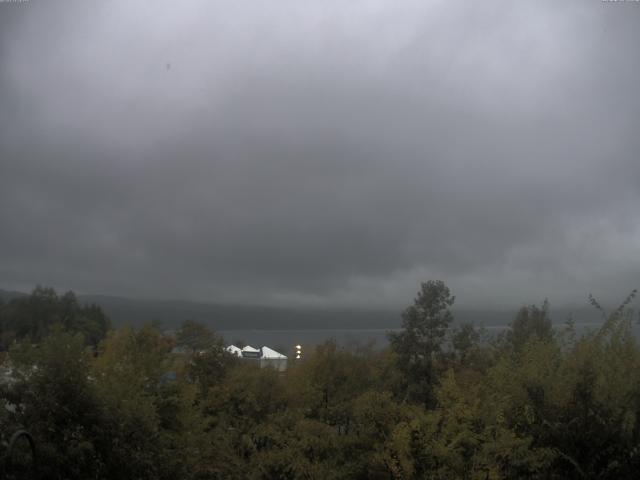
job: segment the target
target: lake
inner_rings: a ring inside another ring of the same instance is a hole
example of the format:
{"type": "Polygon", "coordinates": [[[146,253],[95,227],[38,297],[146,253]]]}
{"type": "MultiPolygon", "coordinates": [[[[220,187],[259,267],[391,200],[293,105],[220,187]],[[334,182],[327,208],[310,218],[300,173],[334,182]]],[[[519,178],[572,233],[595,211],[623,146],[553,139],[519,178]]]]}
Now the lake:
{"type": "Polygon", "coordinates": [[[295,345],[301,344],[304,350],[323,343],[328,340],[333,339],[341,345],[347,345],[355,343],[364,344],[374,341],[376,347],[383,348],[388,345],[387,333],[393,330],[383,329],[304,329],[296,330],[289,329],[285,330],[221,330],[216,333],[222,335],[227,344],[241,342],[255,347],[268,346],[281,353],[288,354],[292,353],[295,345]]]}
{"type": "MultiPolygon", "coordinates": [[[[356,344],[364,345],[373,342],[376,348],[385,348],[389,343],[387,337],[388,332],[398,331],[401,329],[377,329],[289,329],[277,330],[263,329],[241,330],[221,330],[216,332],[222,335],[227,345],[240,341],[245,344],[257,347],[268,346],[284,354],[291,354],[294,350],[294,346],[300,344],[304,350],[312,349],[316,345],[321,344],[330,339],[334,339],[339,344],[345,346],[356,344]]],[[[576,323],[576,329],[578,333],[594,330],[601,326],[602,322],[576,323]]],[[[504,330],[506,325],[484,326],[484,328],[489,335],[496,334],[504,330]]],[[[559,330],[564,328],[565,324],[555,324],[554,329],[559,330]]],[[[638,327],[634,324],[634,329],[638,335],[638,327]]]]}

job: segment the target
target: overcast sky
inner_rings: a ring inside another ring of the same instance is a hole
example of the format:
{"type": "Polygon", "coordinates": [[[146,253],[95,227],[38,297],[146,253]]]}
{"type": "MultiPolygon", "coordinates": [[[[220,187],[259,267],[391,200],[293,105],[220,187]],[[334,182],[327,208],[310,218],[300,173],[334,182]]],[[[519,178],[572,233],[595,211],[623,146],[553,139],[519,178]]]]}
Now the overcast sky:
{"type": "Polygon", "coordinates": [[[549,298],[552,304],[584,304],[588,292],[610,302],[624,297],[640,280],[640,2],[564,1],[514,1],[175,0],[28,1],[0,4],[0,289],[30,289],[37,283],[84,292],[255,304],[398,307],[411,302],[421,280],[443,279],[458,297],[458,304],[480,307],[513,306],[549,298]]]}

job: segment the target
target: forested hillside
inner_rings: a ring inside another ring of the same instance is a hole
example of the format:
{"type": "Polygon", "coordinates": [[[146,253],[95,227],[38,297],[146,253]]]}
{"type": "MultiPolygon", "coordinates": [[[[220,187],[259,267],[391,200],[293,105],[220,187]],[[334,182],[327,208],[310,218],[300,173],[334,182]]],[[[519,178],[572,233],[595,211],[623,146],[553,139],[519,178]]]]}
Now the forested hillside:
{"type": "MultiPolygon", "coordinates": [[[[273,330],[284,329],[394,329],[398,327],[399,312],[390,308],[359,308],[279,307],[260,305],[241,305],[197,302],[181,300],[148,300],[96,294],[75,294],[78,303],[97,305],[110,319],[114,327],[128,326],[139,327],[152,322],[161,328],[172,329],[176,328],[186,319],[193,319],[215,330],[269,329],[273,330]]],[[[513,318],[512,309],[462,308],[453,305],[452,310],[457,323],[472,323],[477,326],[498,327],[506,326],[513,318]]],[[[554,321],[562,323],[570,314],[581,324],[592,324],[600,322],[599,313],[585,305],[556,307],[553,311],[554,321]]],[[[0,301],[28,297],[27,293],[0,290],[0,301]]]]}
{"type": "Polygon", "coordinates": [[[97,479],[392,479],[635,478],[640,467],[640,350],[632,332],[634,290],[616,310],[607,313],[592,296],[592,307],[602,315],[602,327],[578,336],[571,319],[561,328],[553,328],[547,304],[526,306],[516,312],[509,328],[503,334],[489,338],[470,324],[453,325],[452,307],[455,299],[444,282],[423,282],[414,303],[402,312],[402,330],[390,335],[390,348],[381,351],[364,347],[347,350],[329,341],[298,361],[290,360],[287,372],[255,368],[223,351],[223,340],[205,326],[190,321],[173,337],[166,337],[151,325],[112,329],[99,308],[77,306],[72,293],[59,296],[49,289],[37,289],[30,297],[13,300],[0,307],[3,345],[10,348],[3,355],[4,380],[0,388],[1,467],[6,478],[97,479]],[[9,436],[23,428],[32,434],[38,454],[34,461],[25,442],[19,441],[8,455],[9,436]],[[171,353],[175,345],[186,347],[181,354],[171,353]]]}

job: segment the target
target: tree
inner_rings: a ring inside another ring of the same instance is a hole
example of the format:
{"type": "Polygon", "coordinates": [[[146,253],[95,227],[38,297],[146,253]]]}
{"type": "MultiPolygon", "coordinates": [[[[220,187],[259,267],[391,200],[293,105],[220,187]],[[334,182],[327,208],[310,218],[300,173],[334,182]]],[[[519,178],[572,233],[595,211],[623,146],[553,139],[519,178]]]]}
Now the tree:
{"type": "Polygon", "coordinates": [[[36,346],[29,343],[14,345],[10,353],[14,371],[14,382],[0,390],[0,404],[17,406],[11,410],[15,423],[29,430],[36,440],[40,478],[59,479],[94,478],[103,465],[95,439],[102,435],[101,412],[90,377],[91,354],[86,347],[82,335],[68,333],[55,328],[53,333],[36,346]]]}
{"type": "Polygon", "coordinates": [[[8,348],[13,341],[27,338],[32,342],[37,342],[50,334],[54,326],[58,325],[70,332],[79,332],[84,336],[85,342],[95,348],[104,337],[110,328],[110,321],[100,307],[94,304],[88,305],[81,305],[72,290],[60,296],[53,289],[37,286],[29,296],[15,298],[4,305],[0,305],[0,347],[8,348]]]}
{"type": "Polygon", "coordinates": [[[219,336],[210,348],[192,355],[186,366],[186,372],[188,380],[198,385],[202,396],[206,397],[210,388],[218,383],[225,377],[232,366],[236,365],[238,359],[224,349],[222,340],[219,336]]]}
{"type": "Polygon", "coordinates": [[[224,340],[205,325],[193,320],[185,320],[177,334],[176,345],[187,350],[185,367],[186,377],[189,381],[198,385],[202,397],[206,397],[209,389],[222,380],[237,359],[224,349],[224,340]]]}
{"type": "Polygon", "coordinates": [[[507,333],[507,340],[515,350],[520,350],[528,341],[534,337],[543,341],[550,341],[553,335],[552,323],[549,317],[549,303],[546,299],[540,307],[533,305],[522,307],[518,312],[507,333]]]}
{"type": "Polygon", "coordinates": [[[478,350],[480,339],[480,333],[472,323],[464,323],[453,329],[451,343],[453,355],[460,365],[466,365],[468,362],[472,353],[478,350]]]}
{"type": "Polygon", "coordinates": [[[310,406],[310,410],[316,418],[345,432],[349,430],[351,418],[352,404],[353,399],[368,389],[372,383],[371,359],[361,356],[355,355],[338,346],[335,340],[330,340],[317,346],[315,351],[301,367],[302,372],[307,379],[312,390],[315,401],[310,406]]]}
{"type": "Polygon", "coordinates": [[[205,325],[194,320],[188,320],[184,321],[177,333],[176,346],[183,347],[192,353],[209,349],[212,345],[216,343],[218,339],[216,335],[205,325]]]}
{"type": "Polygon", "coordinates": [[[158,406],[163,403],[163,377],[170,369],[168,346],[159,333],[148,325],[136,330],[127,326],[111,333],[101,345],[98,358],[94,360],[91,375],[95,380],[93,384],[101,405],[103,418],[104,440],[101,449],[105,463],[105,478],[161,478],[161,474],[168,474],[166,466],[171,457],[161,455],[160,430],[162,420],[158,406]]]}
{"type": "Polygon", "coordinates": [[[432,405],[434,400],[433,387],[436,382],[436,364],[441,353],[445,337],[453,318],[449,308],[453,305],[455,298],[443,281],[435,280],[421,283],[421,289],[418,293],[413,305],[409,306],[402,314],[403,324],[403,330],[398,333],[390,333],[389,338],[392,348],[398,359],[398,366],[405,376],[405,398],[423,403],[427,405],[432,405]]]}

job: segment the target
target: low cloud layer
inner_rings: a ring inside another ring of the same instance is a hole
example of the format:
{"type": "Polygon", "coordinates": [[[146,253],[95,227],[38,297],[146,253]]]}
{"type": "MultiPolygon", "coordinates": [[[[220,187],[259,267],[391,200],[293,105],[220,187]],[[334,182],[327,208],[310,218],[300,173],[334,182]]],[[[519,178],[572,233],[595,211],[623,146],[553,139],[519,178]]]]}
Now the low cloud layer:
{"type": "Polygon", "coordinates": [[[556,304],[583,302],[589,292],[613,302],[640,284],[640,94],[640,5],[634,2],[534,1],[521,2],[265,1],[33,1],[0,5],[0,288],[29,288],[38,282],[88,292],[246,303],[396,307],[410,301],[421,279],[445,279],[464,306],[511,306],[548,297],[556,304]]]}

